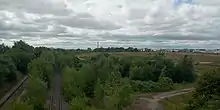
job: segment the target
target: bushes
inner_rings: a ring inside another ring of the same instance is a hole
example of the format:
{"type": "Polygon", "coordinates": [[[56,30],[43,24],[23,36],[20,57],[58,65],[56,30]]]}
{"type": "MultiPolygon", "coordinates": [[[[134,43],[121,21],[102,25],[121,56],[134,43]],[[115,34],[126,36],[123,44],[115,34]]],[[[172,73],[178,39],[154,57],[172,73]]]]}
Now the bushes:
{"type": "Polygon", "coordinates": [[[162,92],[172,90],[174,89],[174,87],[173,83],[171,79],[166,77],[161,77],[163,78],[160,78],[158,82],[148,81],[141,81],[135,80],[137,81],[133,80],[131,82],[132,88],[134,92],[162,92]]]}
{"type": "Polygon", "coordinates": [[[174,85],[172,79],[171,79],[167,77],[160,77],[158,81],[158,83],[159,83],[161,87],[160,90],[163,91],[168,91],[174,89],[174,85]]]}
{"type": "Polygon", "coordinates": [[[10,56],[4,55],[0,55],[0,86],[4,84],[2,83],[5,83],[12,82],[17,80],[17,76],[18,72],[15,65],[12,60],[10,56]]]}
{"type": "Polygon", "coordinates": [[[70,67],[68,63],[64,65],[66,65],[62,72],[62,78],[65,79],[62,83],[64,97],[70,104],[71,102],[71,108],[75,110],[96,110],[101,109],[112,110],[112,109],[116,110],[120,110],[131,103],[131,99],[130,97],[132,92],[130,84],[128,78],[122,79],[121,75],[118,68],[114,65],[117,60],[107,55],[105,56],[101,56],[94,58],[90,62],[89,64],[84,64],[81,68],[77,70],[70,67]]]}
{"type": "Polygon", "coordinates": [[[197,85],[195,94],[194,94],[192,99],[189,103],[189,106],[185,109],[190,110],[216,110],[220,109],[220,90],[220,86],[219,88],[220,82],[220,70],[216,70],[218,71],[212,71],[205,74],[203,74],[199,80],[197,85]]]}
{"type": "Polygon", "coordinates": [[[44,109],[44,105],[46,100],[47,92],[47,87],[46,83],[41,80],[42,79],[30,77],[28,80],[28,84],[26,89],[26,93],[23,98],[23,101],[29,105],[33,106],[33,109],[36,110],[40,110],[44,109]]]}
{"type": "Polygon", "coordinates": [[[54,64],[52,63],[55,61],[51,60],[47,60],[48,58],[44,56],[43,56],[41,57],[40,57],[32,61],[28,66],[29,74],[34,77],[39,77],[42,81],[46,83],[48,88],[49,88],[52,78],[54,70],[53,67],[54,64]]]}
{"type": "Polygon", "coordinates": [[[129,70],[129,77],[133,80],[149,81],[151,80],[155,82],[159,81],[158,80],[162,73],[163,75],[164,76],[170,78],[175,83],[189,82],[193,82],[194,81],[196,77],[193,65],[193,62],[191,58],[187,56],[184,56],[181,61],[177,62],[171,61],[173,60],[168,59],[163,56],[154,56],[156,57],[148,58],[149,59],[143,58],[141,60],[137,58],[129,59],[133,61],[132,62],[129,70]]]}

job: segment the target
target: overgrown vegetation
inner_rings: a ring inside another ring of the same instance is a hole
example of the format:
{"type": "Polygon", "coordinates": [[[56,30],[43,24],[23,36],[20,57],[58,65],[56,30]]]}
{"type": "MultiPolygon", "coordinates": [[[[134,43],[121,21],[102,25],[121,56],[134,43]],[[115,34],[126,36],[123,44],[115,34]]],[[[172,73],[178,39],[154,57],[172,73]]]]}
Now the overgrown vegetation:
{"type": "Polygon", "coordinates": [[[62,78],[64,79],[62,83],[63,94],[66,101],[70,103],[72,110],[98,109],[115,110],[121,110],[125,107],[131,104],[132,100],[131,95],[135,92],[155,92],[168,91],[174,89],[174,83],[193,82],[196,76],[194,70],[193,63],[192,59],[187,56],[183,57],[181,61],[177,62],[174,61],[165,57],[161,54],[149,58],[135,57],[117,57],[106,54],[101,54],[91,58],[83,64],[74,56],[70,54],[68,56],[66,53],[66,58],[60,55],[60,61],[63,61],[62,58],[70,62],[59,62],[62,72],[62,78]],[[186,74],[184,70],[188,72],[186,74]]]}
{"type": "Polygon", "coordinates": [[[219,110],[220,108],[220,86],[219,88],[220,82],[220,70],[213,70],[215,71],[211,71],[205,74],[203,74],[198,82],[197,86],[196,87],[196,91],[194,95],[193,93],[193,97],[189,103],[189,106],[185,109],[190,110],[219,110]]]}
{"type": "Polygon", "coordinates": [[[217,69],[205,73],[200,76],[198,81],[196,83],[196,89],[194,92],[183,95],[172,97],[161,101],[164,105],[164,109],[167,110],[207,110],[219,110],[220,108],[220,91],[219,87],[220,83],[220,70],[218,69],[217,69]]]}
{"type": "MultiPolygon", "coordinates": [[[[68,50],[54,49],[54,50],[42,47],[35,48],[22,41],[17,41],[12,48],[2,45],[0,47],[1,55],[0,56],[0,84],[3,85],[6,83],[14,81],[17,79],[17,74],[28,74],[29,78],[25,94],[21,97],[19,101],[13,103],[12,110],[44,110],[47,96],[54,73],[55,64],[61,71],[62,81],[62,93],[65,101],[69,103],[71,110],[121,110],[128,106],[132,103],[132,96],[134,93],[157,92],[169,91],[175,89],[175,84],[190,83],[194,82],[197,77],[194,68],[194,63],[192,58],[186,55],[177,60],[170,59],[165,56],[165,54],[161,53],[147,57],[131,57],[127,56],[121,57],[113,56],[107,53],[100,54],[87,59],[83,59],[76,56],[74,52],[68,50]]],[[[219,90],[218,88],[220,76],[218,71],[214,71],[203,75],[199,81],[195,94],[187,107],[188,110],[214,110],[219,109],[219,90]],[[212,105],[214,106],[207,106],[212,105]]]]}
{"type": "Polygon", "coordinates": [[[42,110],[44,109],[47,96],[47,93],[50,87],[50,84],[53,77],[53,67],[55,60],[55,58],[52,52],[43,52],[40,57],[33,60],[29,63],[28,68],[29,77],[25,95],[23,96],[19,102],[20,103],[15,102],[13,108],[13,110],[17,110],[17,109],[27,103],[29,110],[33,109],[34,110],[42,110]]]}
{"type": "MultiPolygon", "coordinates": [[[[0,88],[8,88],[8,89],[10,88],[5,85],[9,85],[14,83],[12,82],[16,82],[20,77],[18,76],[26,75],[27,73],[27,66],[30,61],[35,57],[34,54],[34,47],[33,47],[22,41],[16,41],[18,42],[14,42],[14,44],[11,48],[3,44],[0,45],[0,88]]],[[[1,92],[1,94],[5,94],[3,93],[1,92]]]]}

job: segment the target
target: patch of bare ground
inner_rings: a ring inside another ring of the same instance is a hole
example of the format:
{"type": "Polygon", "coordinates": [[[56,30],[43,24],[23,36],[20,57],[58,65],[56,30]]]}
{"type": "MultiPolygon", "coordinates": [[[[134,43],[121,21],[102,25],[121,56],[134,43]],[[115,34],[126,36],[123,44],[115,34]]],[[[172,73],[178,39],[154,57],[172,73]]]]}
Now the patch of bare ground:
{"type": "Polygon", "coordinates": [[[164,110],[162,104],[159,103],[160,100],[171,97],[179,95],[186,94],[193,91],[195,89],[193,88],[189,88],[185,89],[179,90],[167,92],[158,93],[142,94],[137,96],[136,100],[132,103],[130,107],[126,108],[126,110],[164,110]]]}

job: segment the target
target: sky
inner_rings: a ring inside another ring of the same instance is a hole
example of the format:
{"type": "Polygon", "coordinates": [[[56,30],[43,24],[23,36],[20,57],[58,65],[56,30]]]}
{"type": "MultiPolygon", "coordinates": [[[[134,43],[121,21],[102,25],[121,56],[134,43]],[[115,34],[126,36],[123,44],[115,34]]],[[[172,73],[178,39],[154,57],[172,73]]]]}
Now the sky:
{"type": "Polygon", "coordinates": [[[127,47],[131,46],[141,48],[216,48],[220,48],[220,0],[192,0],[192,4],[182,4],[174,7],[171,0],[0,0],[0,43],[4,43],[8,45],[12,45],[14,41],[22,40],[34,46],[43,46],[59,48],[89,48],[87,47],[95,48],[97,42],[100,42],[100,46],[107,47],[127,47]]]}

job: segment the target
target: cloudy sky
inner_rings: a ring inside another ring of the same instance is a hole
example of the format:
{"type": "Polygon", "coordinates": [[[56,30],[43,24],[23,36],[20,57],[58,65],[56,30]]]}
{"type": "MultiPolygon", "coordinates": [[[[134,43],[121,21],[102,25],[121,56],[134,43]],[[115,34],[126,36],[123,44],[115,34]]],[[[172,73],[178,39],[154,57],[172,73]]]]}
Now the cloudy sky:
{"type": "Polygon", "coordinates": [[[23,40],[35,46],[43,46],[69,48],[79,48],[96,47],[96,42],[100,42],[100,45],[104,47],[111,46],[121,46],[125,47],[132,46],[137,47],[160,48],[220,48],[220,0],[193,0],[193,4],[183,4],[178,7],[174,8],[172,4],[172,0],[0,0],[0,43],[4,43],[10,45],[17,40],[23,40]]]}

